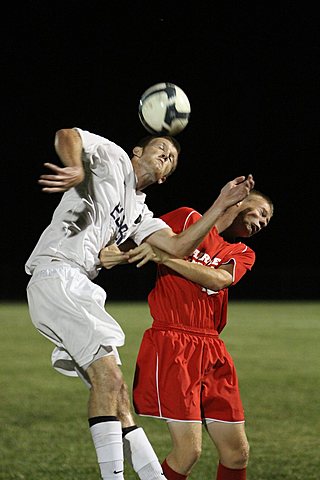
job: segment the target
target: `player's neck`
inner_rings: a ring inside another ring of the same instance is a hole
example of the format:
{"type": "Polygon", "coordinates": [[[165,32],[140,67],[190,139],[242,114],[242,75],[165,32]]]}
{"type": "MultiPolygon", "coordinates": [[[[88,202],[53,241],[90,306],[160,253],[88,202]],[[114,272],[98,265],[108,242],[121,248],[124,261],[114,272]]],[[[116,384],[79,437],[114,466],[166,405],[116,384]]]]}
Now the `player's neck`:
{"type": "Polygon", "coordinates": [[[143,167],[144,166],[139,163],[140,162],[135,160],[135,156],[132,160],[133,169],[136,177],[136,190],[139,191],[143,190],[149,186],[155,183],[154,178],[150,173],[151,172],[146,172],[143,167]]]}
{"type": "Polygon", "coordinates": [[[219,232],[220,235],[226,242],[231,243],[235,243],[236,241],[236,237],[231,230],[231,229],[228,228],[222,232],[219,232]]]}

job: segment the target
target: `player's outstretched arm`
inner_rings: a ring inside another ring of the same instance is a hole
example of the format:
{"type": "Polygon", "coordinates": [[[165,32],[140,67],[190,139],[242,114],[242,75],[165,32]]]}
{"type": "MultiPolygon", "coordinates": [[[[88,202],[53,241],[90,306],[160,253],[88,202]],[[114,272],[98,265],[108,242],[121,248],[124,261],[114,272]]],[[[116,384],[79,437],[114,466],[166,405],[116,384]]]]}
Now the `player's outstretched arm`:
{"type": "Polygon", "coordinates": [[[62,129],[57,132],[55,138],[55,150],[64,166],[63,168],[51,163],[45,163],[44,166],[53,172],[50,174],[44,174],[40,176],[38,183],[43,186],[42,191],[49,193],[62,192],[69,190],[69,189],[78,185],[84,180],[84,170],[82,162],[82,141],[78,132],[73,129],[62,129]]]}
{"type": "MultiPolygon", "coordinates": [[[[196,223],[193,224],[187,229],[177,235],[176,236],[170,228],[160,230],[149,236],[145,241],[152,245],[165,251],[175,257],[185,257],[190,255],[201,242],[220,217],[230,207],[243,200],[249,193],[254,186],[254,181],[251,174],[246,178],[243,176],[238,177],[226,184],[222,189],[219,196],[213,204],[196,223]]],[[[131,259],[135,254],[137,249],[127,253],[131,259]]]]}
{"type": "Polygon", "coordinates": [[[233,273],[233,265],[232,263],[216,269],[205,265],[199,264],[182,259],[173,257],[162,250],[148,244],[149,243],[145,243],[136,249],[133,257],[131,258],[130,263],[134,261],[137,262],[137,267],[139,268],[149,261],[164,265],[178,273],[186,279],[198,284],[205,288],[216,291],[230,286],[233,280],[232,271],[233,273]]]}

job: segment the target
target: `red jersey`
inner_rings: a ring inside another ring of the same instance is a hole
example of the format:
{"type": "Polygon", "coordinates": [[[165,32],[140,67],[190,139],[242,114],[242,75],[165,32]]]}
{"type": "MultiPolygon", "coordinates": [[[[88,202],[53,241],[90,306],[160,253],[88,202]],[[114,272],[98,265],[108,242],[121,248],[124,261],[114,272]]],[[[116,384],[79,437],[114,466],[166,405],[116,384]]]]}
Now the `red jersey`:
{"type": "MultiPolygon", "coordinates": [[[[160,264],[157,271],[157,277],[155,286],[148,296],[150,312],[154,320],[153,327],[166,329],[174,327],[191,331],[202,331],[213,334],[220,333],[226,324],[227,318],[228,288],[215,292],[188,280],[172,270],[160,264]]],[[[227,243],[218,233],[214,226],[188,260],[205,265],[209,268],[217,268],[222,265],[232,262],[234,267],[232,285],[236,284],[246,272],[252,268],[255,260],[255,254],[252,249],[241,242],[235,243],[227,243]]],[[[177,234],[186,229],[201,218],[201,214],[189,207],[181,207],[161,217],[172,229],[177,234]]]]}

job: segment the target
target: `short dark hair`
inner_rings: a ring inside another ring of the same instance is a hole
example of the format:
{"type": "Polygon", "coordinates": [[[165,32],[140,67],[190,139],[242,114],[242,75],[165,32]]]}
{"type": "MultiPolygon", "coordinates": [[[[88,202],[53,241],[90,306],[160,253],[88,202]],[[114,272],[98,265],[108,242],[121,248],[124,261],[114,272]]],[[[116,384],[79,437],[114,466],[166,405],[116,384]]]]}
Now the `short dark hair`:
{"type": "Polygon", "coordinates": [[[141,138],[135,145],[143,148],[150,143],[153,139],[158,138],[164,138],[170,141],[175,147],[179,155],[181,151],[181,146],[179,142],[173,137],[169,135],[162,135],[159,134],[155,135],[149,135],[141,138]]]}

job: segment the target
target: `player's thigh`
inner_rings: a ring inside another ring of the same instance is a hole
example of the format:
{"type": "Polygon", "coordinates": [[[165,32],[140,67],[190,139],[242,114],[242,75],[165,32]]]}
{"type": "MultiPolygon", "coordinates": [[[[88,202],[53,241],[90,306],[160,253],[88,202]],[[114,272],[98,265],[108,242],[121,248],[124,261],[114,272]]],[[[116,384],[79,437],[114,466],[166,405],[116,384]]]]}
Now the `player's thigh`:
{"type": "Polygon", "coordinates": [[[172,440],[173,448],[188,455],[191,450],[197,452],[201,452],[202,440],[202,422],[185,422],[171,421],[166,423],[167,424],[172,440]]]}
{"type": "Polygon", "coordinates": [[[226,451],[248,451],[248,442],[245,430],[245,423],[230,423],[218,422],[214,421],[207,424],[207,429],[210,436],[220,454],[226,451]]]}

